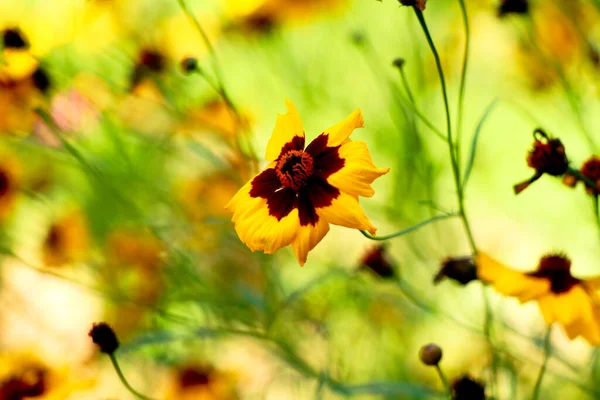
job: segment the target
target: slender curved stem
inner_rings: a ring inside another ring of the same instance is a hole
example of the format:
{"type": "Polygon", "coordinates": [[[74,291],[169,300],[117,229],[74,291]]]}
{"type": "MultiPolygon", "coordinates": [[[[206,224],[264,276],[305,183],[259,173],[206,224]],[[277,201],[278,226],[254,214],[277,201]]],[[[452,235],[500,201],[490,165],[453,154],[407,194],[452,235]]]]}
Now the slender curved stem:
{"type": "Polygon", "coordinates": [[[532,400],[537,400],[540,392],[542,380],[546,371],[547,365],[551,355],[551,342],[550,338],[551,332],[551,326],[549,326],[546,332],[544,339],[544,359],[533,390],[532,400]]]}
{"type": "Polygon", "coordinates": [[[447,214],[445,215],[441,215],[435,216],[429,219],[405,229],[394,233],[382,236],[375,236],[365,231],[361,230],[360,232],[366,237],[372,240],[378,241],[382,241],[401,236],[416,230],[428,224],[436,221],[458,216],[457,214],[447,214]]]}
{"type": "Polygon", "coordinates": [[[155,400],[142,394],[137,391],[129,384],[120,368],[119,364],[114,353],[109,354],[110,359],[117,374],[122,383],[131,394],[140,399],[145,400],[155,400]]]}
{"type": "Polygon", "coordinates": [[[449,396],[451,398],[452,394],[449,382],[438,363],[438,364],[435,365],[435,368],[441,381],[449,396]]]}
{"type": "MultiPolygon", "coordinates": [[[[464,0],[459,0],[465,33],[465,47],[463,57],[458,99],[457,128],[456,132],[457,140],[456,147],[460,148],[461,136],[462,132],[463,112],[464,101],[466,81],[470,48],[470,30],[466,6],[464,0]]],[[[457,150],[457,163],[460,171],[461,160],[460,157],[460,150],[457,150]]]]}

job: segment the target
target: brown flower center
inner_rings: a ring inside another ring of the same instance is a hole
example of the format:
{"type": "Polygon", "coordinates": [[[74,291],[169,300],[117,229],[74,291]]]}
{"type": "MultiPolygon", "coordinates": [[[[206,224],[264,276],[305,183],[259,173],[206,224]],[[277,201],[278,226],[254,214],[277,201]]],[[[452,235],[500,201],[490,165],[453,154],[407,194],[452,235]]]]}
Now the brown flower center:
{"type": "Polygon", "coordinates": [[[179,381],[182,388],[187,388],[195,386],[202,386],[207,385],[210,381],[210,375],[211,371],[207,368],[195,369],[197,368],[186,368],[180,372],[179,381]]]}
{"type": "Polygon", "coordinates": [[[46,379],[47,371],[40,367],[29,367],[22,374],[13,376],[0,383],[0,399],[15,400],[20,400],[26,398],[32,398],[42,396],[46,391],[46,379]]]}
{"type": "Polygon", "coordinates": [[[278,178],[282,185],[298,191],[306,185],[307,181],[313,173],[313,159],[311,155],[301,150],[291,150],[281,156],[275,169],[278,178]]]}
{"type": "Polygon", "coordinates": [[[3,196],[9,192],[11,187],[11,180],[9,174],[4,170],[0,170],[0,197],[3,196]]]}
{"type": "Polygon", "coordinates": [[[541,131],[536,131],[534,146],[530,152],[527,159],[528,165],[536,170],[538,174],[546,173],[553,176],[559,176],[564,174],[568,167],[568,161],[566,155],[564,146],[559,139],[549,139],[546,134],[541,131]],[[542,139],[539,138],[541,135],[542,139]]]}
{"type": "Polygon", "coordinates": [[[596,187],[589,188],[597,191],[600,186],[600,158],[596,156],[593,156],[585,162],[581,168],[581,173],[587,178],[592,181],[596,183],[596,187]]]}
{"type": "Polygon", "coordinates": [[[557,254],[543,256],[537,270],[529,275],[533,277],[549,279],[551,286],[551,291],[556,294],[563,293],[569,291],[572,287],[581,281],[570,274],[571,261],[566,256],[557,254]]]}

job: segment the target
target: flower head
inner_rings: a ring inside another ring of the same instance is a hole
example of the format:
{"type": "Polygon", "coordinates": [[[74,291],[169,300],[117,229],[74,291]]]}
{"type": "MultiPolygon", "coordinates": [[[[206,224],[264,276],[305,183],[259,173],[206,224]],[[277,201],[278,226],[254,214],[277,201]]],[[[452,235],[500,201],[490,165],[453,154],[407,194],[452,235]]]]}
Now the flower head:
{"type": "Polygon", "coordinates": [[[467,375],[466,375],[454,380],[451,384],[452,400],[485,400],[485,386],[480,382],[474,379],[467,375]]]}
{"type": "Polygon", "coordinates": [[[528,166],[536,170],[533,177],[521,183],[514,186],[515,194],[518,194],[543,175],[546,174],[553,176],[560,176],[566,173],[568,168],[568,161],[564,146],[560,140],[555,138],[551,138],[541,129],[534,130],[534,142],[532,150],[528,153],[527,160],[528,166]]]}
{"type": "Polygon", "coordinates": [[[82,214],[78,211],[72,211],[51,224],[48,230],[42,246],[42,254],[44,262],[47,266],[59,266],[80,260],[85,253],[88,247],[88,235],[87,224],[82,214]]]}
{"type": "Polygon", "coordinates": [[[499,292],[503,294],[516,297],[520,302],[537,301],[545,321],[549,325],[557,321],[562,326],[570,339],[581,336],[593,344],[600,344],[600,308],[593,297],[593,292],[600,284],[600,277],[584,280],[573,277],[570,272],[571,264],[570,260],[563,254],[550,254],[542,257],[535,271],[527,273],[514,270],[501,264],[484,253],[480,253],[477,258],[478,275],[481,280],[490,283],[499,292]]]}
{"type": "Polygon", "coordinates": [[[363,119],[360,110],[356,110],[343,121],[327,129],[305,147],[305,133],[298,112],[291,102],[287,101],[287,114],[279,115],[266,151],[266,158],[270,162],[264,171],[257,175],[241,188],[225,207],[232,212],[236,231],[241,240],[253,251],[262,250],[269,255],[280,248],[291,244],[300,266],[306,262],[308,252],[314,248],[328,232],[330,223],[356,229],[367,230],[373,234],[376,230],[360,207],[357,196],[371,197],[374,193],[370,183],[390,170],[377,168],[373,163],[365,143],[360,141],[351,141],[349,137],[353,130],[363,126],[363,119]]]}
{"type": "Polygon", "coordinates": [[[580,170],[581,174],[590,180],[590,181],[595,182],[595,187],[591,187],[590,185],[586,184],[586,189],[588,193],[597,195],[600,194],[600,157],[592,156],[583,164],[580,170]]]}
{"type": "Polygon", "coordinates": [[[363,268],[368,269],[378,276],[382,278],[393,278],[395,274],[393,265],[389,262],[386,247],[382,245],[379,245],[374,247],[367,251],[361,260],[361,264],[363,268]]]}
{"type": "Polygon", "coordinates": [[[235,385],[235,377],[230,373],[221,371],[210,365],[201,364],[193,365],[191,364],[177,369],[173,375],[170,386],[170,389],[166,397],[167,400],[235,400],[239,398],[235,385]]]}
{"type": "Polygon", "coordinates": [[[419,352],[419,357],[422,363],[428,366],[434,366],[438,365],[442,358],[443,354],[442,349],[438,345],[434,343],[430,343],[422,347],[419,352]]]}
{"type": "Polygon", "coordinates": [[[508,14],[527,14],[529,7],[528,0],[502,0],[498,8],[498,16],[502,17],[508,14]]]}
{"type": "Polygon", "coordinates": [[[114,331],[107,323],[102,322],[93,324],[92,328],[88,334],[92,339],[94,343],[98,346],[100,351],[107,354],[112,354],[117,350],[119,346],[119,342],[116,335],[114,331]]]}
{"type": "Polygon", "coordinates": [[[405,6],[413,6],[422,11],[425,10],[426,4],[426,0],[399,0],[400,4],[404,5],[405,6]]]}
{"type": "Polygon", "coordinates": [[[436,275],[433,280],[435,284],[440,282],[446,278],[453,280],[463,285],[465,285],[472,281],[477,279],[477,275],[475,263],[472,257],[449,258],[445,259],[442,263],[442,266],[440,270],[436,275]]]}

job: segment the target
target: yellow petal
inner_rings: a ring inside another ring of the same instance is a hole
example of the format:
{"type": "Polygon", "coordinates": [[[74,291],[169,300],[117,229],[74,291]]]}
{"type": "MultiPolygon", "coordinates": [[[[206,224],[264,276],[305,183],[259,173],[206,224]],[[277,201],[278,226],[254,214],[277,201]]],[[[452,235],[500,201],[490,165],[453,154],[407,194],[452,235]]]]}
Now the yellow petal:
{"type": "Polygon", "coordinates": [[[372,234],[375,234],[376,229],[371,223],[361,208],[357,197],[341,191],[339,196],[333,200],[330,206],[322,208],[317,208],[317,214],[321,217],[325,218],[329,223],[355,229],[366,230],[372,234]]]}
{"type": "Polygon", "coordinates": [[[0,64],[0,80],[20,80],[29,76],[34,72],[38,65],[36,58],[31,55],[29,51],[17,49],[3,49],[3,63],[0,64]]]}
{"type": "Polygon", "coordinates": [[[374,195],[374,191],[371,187],[371,183],[377,178],[387,173],[390,168],[377,168],[373,163],[365,142],[359,141],[348,141],[339,148],[339,156],[345,160],[344,167],[340,170],[330,176],[327,180],[330,184],[352,195],[357,196],[370,197],[374,195]]]}
{"type": "Polygon", "coordinates": [[[261,250],[268,254],[270,254],[282,247],[289,245],[295,237],[300,225],[297,210],[293,210],[285,217],[280,220],[270,215],[266,200],[260,197],[256,198],[250,196],[251,184],[252,180],[239,190],[227,205],[226,208],[234,213],[232,220],[235,224],[235,229],[241,241],[249,247],[252,251],[261,250]]]}
{"type": "Polygon", "coordinates": [[[363,116],[362,115],[360,109],[355,109],[346,119],[324,131],[324,133],[328,135],[328,141],[327,146],[334,147],[343,144],[348,138],[353,131],[358,128],[362,128],[364,124],[363,116]]]}
{"type": "Polygon", "coordinates": [[[279,155],[284,145],[292,141],[296,137],[302,138],[302,144],[304,141],[304,129],[298,112],[291,101],[286,99],[287,113],[285,114],[278,114],[274,130],[268,143],[265,156],[267,160],[271,161],[276,159],[279,155]]]}
{"type": "Polygon", "coordinates": [[[298,229],[297,234],[292,243],[293,250],[300,265],[303,266],[307,259],[308,252],[314,248],[319,243],[329,230],[329,223],[324,218],[320,218],[315,227],[311,225],[306,226],[302,226],[298,229]]]}
{"type": "Polygon", "coordinates": [[[505,295],[514,296],[518,298],[520,302],[524,302],[538,298],[549,292],[550,288],[550,282],[545,279],[531,277],[521,272],[510,269],[489,256],[486,253],[480,252],[476,260],[478,277],[483,281],[491,283],[496,291],[505,295]]]}
{"type": "Polygon", "coordinates": [[[591,344],[595,345],[600,344],[600,308],[594,302],[594,301],[586,291],[579,285],[572,288],[573,306],[572,312],[576,313],[575,318],[569,323],[564,325],[565,332],[570,339],[581,336],[591,344]]]}

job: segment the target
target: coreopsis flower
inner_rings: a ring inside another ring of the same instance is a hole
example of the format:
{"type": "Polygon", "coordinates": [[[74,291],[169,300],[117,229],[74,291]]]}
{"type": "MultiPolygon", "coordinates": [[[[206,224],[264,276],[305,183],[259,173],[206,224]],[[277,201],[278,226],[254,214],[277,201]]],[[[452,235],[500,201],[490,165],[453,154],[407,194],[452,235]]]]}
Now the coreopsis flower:
{"type": "Polygon", "coordinates": [[[286,101],[288,113],[278,115],[274,130],[267,146],[266,159],[270,162],[264,171],[257,175],[241,188],[225,207],[234,213],[232,219],[239,237],[252,251],[261,250],[268,254],[290,244],[300,265],[304,265],[309,251],[313,249],[329,231],[329,224],[364,230],[374,234],[376,230],[359,205],[358,196],[370,197],[375,194],[370,184],[377,178],[389,172],[389,168],[377,168],[373,163],[366,145],[363,141],[353,141],[348,138],[354,129],[363,127],[363,116],[358,108],[343,121],[327,129],[305,147],[305,134],[299,114],[291,101],[286,101]]]}
{"type": "Polygon", "coordinates": [[[590,181],[595,182],[595,186],[591,187],[586,182],[586,189],[589,194],[599,195],[600,191],[600,157],[592,156],[583,164],[580,170],[581,174],[590,180],[590,181]]]}
{"type": "Polygon", "coordinates": [[[189,365],[178,368],[172,375],[171,380],[165,400],[235,400],[239,398],[235,384],[235,378],[232,373],[219,370],[209,365],[189,365]]]}
{"type": "Polygon", "coordinates": [[[78,379],[64,366],[56,368],[32,353],[26,352],[12,352],[4,351],[0,357],[0,400],[23,400],[28,399],[61,400],[66,398],[75,391],[89,389],[93,383],[88,379],[78,379]]]}
{"type": "Polygon", "coordinates": [[[493,259],[485,253],[479,253],[476,260],[479,279],[490,284],[499,292],[505,295],[514,296],[522,303],[533,300],[537,301],[545,322],[549,325],[556,322],[562,326],[570,340],[580,336],[595,345],[600,344],[600,306],[594,297],[594,292],[600,285],[600,276],[585,280],[573,277],[570,270],[571,262],[566,256],[559,254],[550,254],[542,257],[536,270],[532,272],[521,272],[510,268],[493,259]]]}
{"type": "Polygon", "coordinates": [[[438,273],[435,276],[433,282],[436,284],[447,278],[455,281],[463,285],[465,285],[472,281],[477,279],[477,272],[475,263],[472,256],[466,256],[468,257],[447,258],[442,262],[442,266],[438,273]]]}
{"type": "Polygon", "coordinates": [[[226,0],[227,4],[227,10],[233,22],[233,27],[240,29],[247,32],[268,32],[275,27],[290,23],[304,22],[324,13],[341,8],[348,3],[347,0],[259,0],[252,1],[244,0],[226,0]]]}
{"type": "Polygon", "coordinates": [[[46,234],[42,247],[42,258],[46,266],[60,266],[79,261],[86,253],[89,241],[88,234],[87,223],[83,215],[78,211],[71,211],[61,217],[51,224],[46,234]]]}
{"type": "Polygon", "coordinates": [[[551,138],[541,129],[534,130],[534,140],[533,149],[528,153],[527,160],[528,166],[536,170],[532,178],[525,181],[514,186],[514,191],[516,195],[524,190],[530,185],[537,180],[544,174],[555,176],[560,176],[566,173],[568,169],[568,161],[564,146],[560,140],[556,138],[551,138]]]}
{"type": "Polygon", "coordinates": [[[484,384],[472,378],[469,375],[465,375],[457,379],[453,380],[451,384],[452,400],[486,400],[485,392],[485,388],[484,384]]]}
{"type": "Polygon", "coordinates": [[[104,322],[94,323],[92,327],[88,333],[88,335],[92,340],[98,347],[100,352],[107,354],[112,354],[118,349],[119,345],[119,341],[115,332],[110,325],[104,322]]]}
{"type": "Polygon", "coordinates": [[[5,154],[0,154],[0,220],[5,219],[12,211],[18,197],[22,178],[21,164],[14,158],[5,154]]]}

